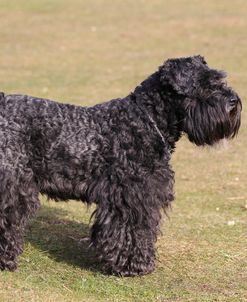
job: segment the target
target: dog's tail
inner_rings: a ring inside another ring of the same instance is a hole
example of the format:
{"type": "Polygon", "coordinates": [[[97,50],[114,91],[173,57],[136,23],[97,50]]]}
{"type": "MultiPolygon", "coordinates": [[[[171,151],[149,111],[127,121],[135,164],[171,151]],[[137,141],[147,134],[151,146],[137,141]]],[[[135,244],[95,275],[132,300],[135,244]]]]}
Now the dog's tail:
{"type": "Polygon", "coordinates": [[[2,92],[0,92],[0,100],[2,100],[5,96],[6,95],[2,92]]]}

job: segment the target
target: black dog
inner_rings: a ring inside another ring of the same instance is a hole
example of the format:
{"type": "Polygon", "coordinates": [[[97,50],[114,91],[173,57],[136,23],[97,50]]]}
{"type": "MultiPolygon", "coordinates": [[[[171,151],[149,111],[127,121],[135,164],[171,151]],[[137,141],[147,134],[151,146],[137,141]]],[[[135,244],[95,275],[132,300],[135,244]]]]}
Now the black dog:
{"type": "Polygon", "coordinates": [[[211,145],[223,138],[235,137],[240,125],[241,102],[238,96],[223,80],[225,73],[209,68],[201,56],[168,60],[153,74],[124,99],[117,99],[91,107],[82,107],[58,103],[43,99],[19,95],[0,95],[0,269],[15,270],[17,257],[22,251],[24,226],[39,206],[38,196],[39,192],[57,200],[75,199],[88,203],[96,203],[95,219],[90,236],[91,243],[108,272],[123,276],[140,275],[150,273],[155,268],[155,243],[157,236],[162,209],[169,207],[173,199],[174,174],[169,164],[170,157],[181,134],[186,133],[190,141],[198,145],[211,145]]]}

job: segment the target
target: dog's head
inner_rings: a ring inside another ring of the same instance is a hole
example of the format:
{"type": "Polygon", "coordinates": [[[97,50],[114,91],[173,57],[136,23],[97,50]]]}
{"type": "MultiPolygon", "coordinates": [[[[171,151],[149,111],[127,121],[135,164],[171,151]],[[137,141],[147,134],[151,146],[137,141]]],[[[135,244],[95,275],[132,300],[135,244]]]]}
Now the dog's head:
{"type": "Polygon", "coordinates": [[[176,59],[171,59],[165,62],[160,68],[160,79],[163,85],[169,86],[179,96],[178,99],[180,100],[178,108],[183,118],[183,124],[182,129],[188,136],[189,140],[197,145],[212,145],[221,139],[226,138],[233,138],[237,133],[240,126],[240,115],[242,106],[240,99],[236,93],[228,86],[224,80],[226,76],[225,72],[209,68],[203,57],[198,56],[176,59]]]}

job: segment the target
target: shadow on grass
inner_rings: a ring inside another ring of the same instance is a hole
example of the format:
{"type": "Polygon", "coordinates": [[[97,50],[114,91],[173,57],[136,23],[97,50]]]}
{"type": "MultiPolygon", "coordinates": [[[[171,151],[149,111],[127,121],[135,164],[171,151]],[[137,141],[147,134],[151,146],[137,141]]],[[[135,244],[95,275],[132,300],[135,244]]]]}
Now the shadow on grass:
{"type": "Polygon", "coordinates": [[[25,240],[30,242],[34,246],[40,250],[47,252],[52,258],[59,262],[64,262],[70,265],[79,267],[83,269],[94,271],[101,271],[100,265],[97,261],[95,255],[91,249],[89,249],[89,241],[84,239],[89,235],[89,226],[83,223],[70,220],[66,218],[68,213],[65,210],[42,206],[37,216],[31,222],[25,236],[25,240]]]}

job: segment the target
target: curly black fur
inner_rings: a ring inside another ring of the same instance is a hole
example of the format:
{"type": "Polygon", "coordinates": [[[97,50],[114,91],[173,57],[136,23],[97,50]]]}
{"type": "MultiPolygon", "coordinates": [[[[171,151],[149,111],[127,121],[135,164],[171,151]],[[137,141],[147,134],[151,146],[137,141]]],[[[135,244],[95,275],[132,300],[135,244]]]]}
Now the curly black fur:
{"type": "Polygon", "coordinates": [[[236,93],[223,82],[224,73],[209,68],[201,56],[168,60],[152,75],[125,98],[117,99],[91,107],[81,107],[23,95],[0,95],[0,269],[14,270],[16,266],[16,258],[22,252],[23,234],[26,223],[39,206],[38,193],[43,193],[56,200],[73,199],[97,204],[91,234],[91,244],[109,272],[122,276],[139,275],[151,272],[155,266],[155,242],[158,234],[161,209],[169,207],[174,197],[173,192],[174,174],[168,162],[177,142],[183,132],[187,133],[189,139],[197,145],[211,145],[223,138],[231,138],[236,134],[240,125],[241,102],[236,93]]]}

